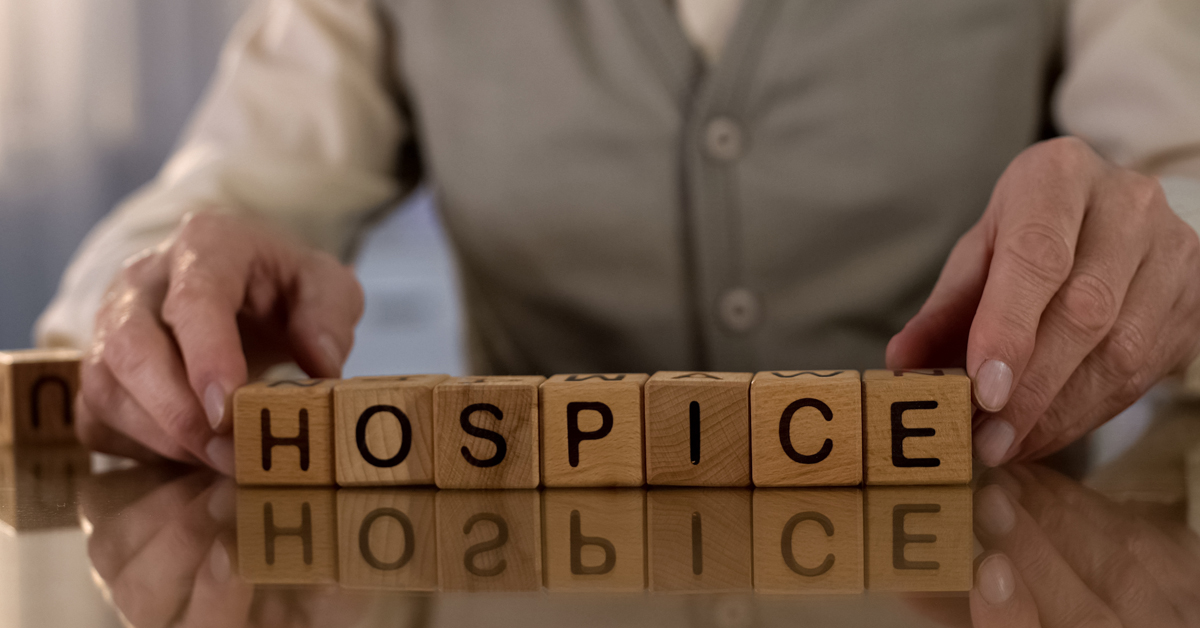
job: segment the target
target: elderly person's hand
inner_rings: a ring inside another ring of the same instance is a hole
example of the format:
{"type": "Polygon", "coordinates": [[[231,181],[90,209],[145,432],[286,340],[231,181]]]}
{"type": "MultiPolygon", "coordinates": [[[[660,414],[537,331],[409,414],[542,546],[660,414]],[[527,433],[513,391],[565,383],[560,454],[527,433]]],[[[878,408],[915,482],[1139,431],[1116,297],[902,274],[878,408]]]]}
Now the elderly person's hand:
{"type": "Polygon", "coordinates": [[[1107,163],[1077,138],[1061,138],[1037,144],[1018,155],[1000,179],[982,219],[962,237],[950,255],[935,288],[922,309],[888,345],[888,368],[963,365],[974,381],[974,397],[979,409],[974,437],[976,458],[988,465],[1039,457],[1056,451],[1129,406],[1165,375],[1184,368],[1200,353],[1200,246],[1196,233],[1171,210],[1156,179],[1107,163]]]}

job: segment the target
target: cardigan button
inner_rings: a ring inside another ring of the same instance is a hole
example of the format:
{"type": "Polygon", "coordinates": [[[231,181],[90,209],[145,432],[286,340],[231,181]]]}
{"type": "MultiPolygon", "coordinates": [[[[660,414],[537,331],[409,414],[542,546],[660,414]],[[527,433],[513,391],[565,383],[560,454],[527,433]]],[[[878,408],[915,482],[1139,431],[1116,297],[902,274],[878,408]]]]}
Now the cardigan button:
{"type": "Polygon", "coordinates": [[[762,306],[759,297],[751,291],[745,288],[733,288],[721,295],[718,304],[718,314],[722,323],[729,331],[739,334],[748,332],[758,326],[762,317],[762,306]]]}
{"type": "Polygon", "coordinates": [[[705,129],[704,142],[705,150],[709,157],[719,161],[732,161],[738,158],[743,154],[744,146],[744,134],[739,124],[734,120],[728,117],[716,117],[708,122],[705,129]]]}

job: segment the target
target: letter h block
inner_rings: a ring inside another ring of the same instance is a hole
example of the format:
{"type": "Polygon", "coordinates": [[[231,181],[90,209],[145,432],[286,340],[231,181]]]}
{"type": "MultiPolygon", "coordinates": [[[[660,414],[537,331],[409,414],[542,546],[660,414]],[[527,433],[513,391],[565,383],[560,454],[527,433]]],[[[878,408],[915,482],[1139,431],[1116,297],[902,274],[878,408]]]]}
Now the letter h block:
{"type": "Polygon", "coordinates": [[[854,370],[834,371],[769,371],[756,374],[751,386],[751,431],[754,485],[762,487],[829,486],[862,484],[862,391],[859,373],[854,370]]]}
{"type": "Polygon", "coordinates": [[[73,421],[73,402],[79,386],[80,352],[72,350],[52,349],[0,351],[0,445],[15,443],[19,445],[70,442],[75,440],[73,421]]]}
{"type": "Polygon", "coordinates": [[[334,485],[334,466],[331,397],[337,380],[288,380],[284,381],[253,383],[238,389],[233,396],[236,481],[244,485],[334,485]]]}
{"type": "Polygon", "coordinates": [[[433,448],[433,388],[446,379],[446,375],[411,375],[391,377],[360,377],[337,383],[333,392],[336,475],[338,484],[344,486],[419,485],[434,483],[433,448]]]}
{"type": "Polygon", "coordinates": [[[541,440],[542,482],[547,487],[631,487],[644,485],[642,388],[648,376],[644,374],[574,374],[553,376],[541,385],[541,440]]]}
{"type": "Polygon", "coordinates": [[[970,481],[972,472],[971,445],[971,379],[960,369],[932,369],[928,370],[867,370],[863,376],[865,427],[866,483],[870,485],[914,485],[965,484],[970,481]]]}
{"type": "Polygon", "coordinates": [[[447,379],[434,389],[434,438],[435,480],[438,488],[536,488],[540,483],[539,442],[539,386],[546,378],[539,376],[457,377],[447,379]]]}

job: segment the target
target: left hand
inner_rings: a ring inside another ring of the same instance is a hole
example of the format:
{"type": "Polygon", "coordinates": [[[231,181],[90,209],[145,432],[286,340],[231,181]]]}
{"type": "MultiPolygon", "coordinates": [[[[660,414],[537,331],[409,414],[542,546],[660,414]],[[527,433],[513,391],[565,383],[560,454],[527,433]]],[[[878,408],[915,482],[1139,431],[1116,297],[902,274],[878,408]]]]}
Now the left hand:
{"type": "Polygon", "coordinates": [[[921,310],[888,345],[888,368],[964,365],[974,383],[974,400],[982,411],[976,419],[974,442],[976,458],[992,467],[1011,460],[1035,458],[1055,452],[1132,404],[1164,375],[1185,368],[1200,352],[1200,243],[1194,230],[1170,210],[1158,180],[1108,163],[1077,138],[1059,138],[1034,145],[1020,154],[1000,177],[984,215],[955,245],[931,294],[921,310]]]}

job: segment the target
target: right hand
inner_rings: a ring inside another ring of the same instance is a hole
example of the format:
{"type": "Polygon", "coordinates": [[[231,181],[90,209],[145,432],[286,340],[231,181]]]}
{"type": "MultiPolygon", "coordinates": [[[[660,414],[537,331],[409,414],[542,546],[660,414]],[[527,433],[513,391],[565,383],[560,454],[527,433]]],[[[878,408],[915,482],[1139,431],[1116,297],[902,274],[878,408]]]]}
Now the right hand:
{"type": "Polygon", "coordinates": [[[229,399],[236,388],[267,367],[292,359],[312,377],[337,377],[353,343],[354,328],[364,309],[364,294],[352,271],[329,255],[305,246],[249,219],[210,212],[189,215],[166,242],[129,260],[109,290],[97,314],[93,342],[83,361],[81,392],[76,402],[77,434],[90,449],[150,461],[164,458],[191,463],[203,463],[231,476],[234,470],[229,399]]]}

